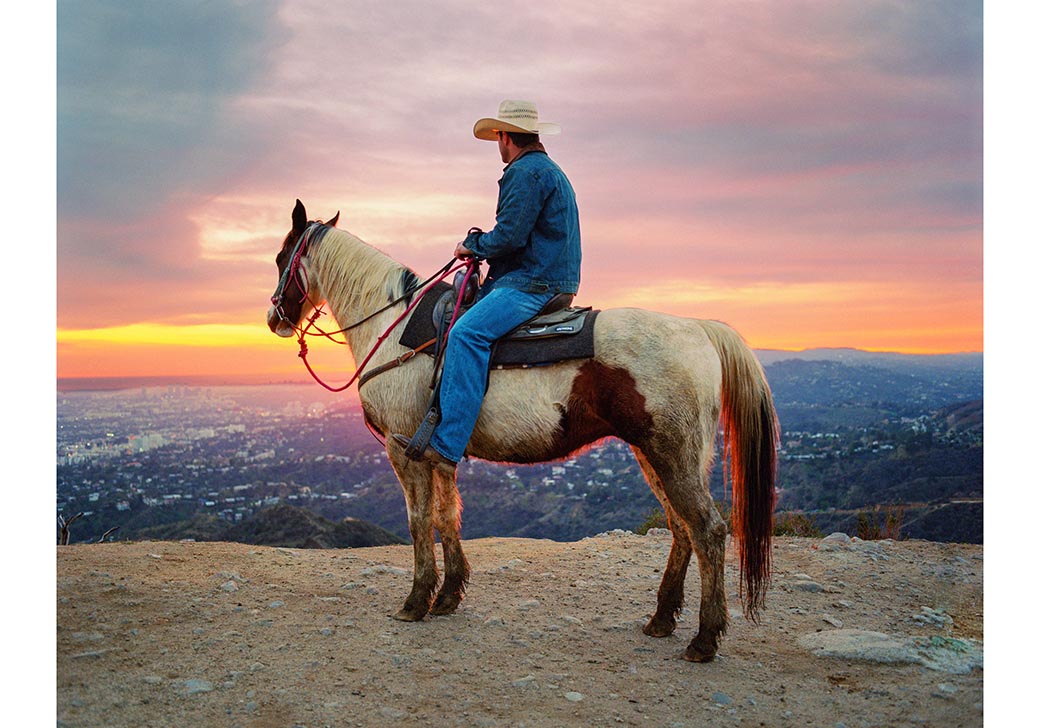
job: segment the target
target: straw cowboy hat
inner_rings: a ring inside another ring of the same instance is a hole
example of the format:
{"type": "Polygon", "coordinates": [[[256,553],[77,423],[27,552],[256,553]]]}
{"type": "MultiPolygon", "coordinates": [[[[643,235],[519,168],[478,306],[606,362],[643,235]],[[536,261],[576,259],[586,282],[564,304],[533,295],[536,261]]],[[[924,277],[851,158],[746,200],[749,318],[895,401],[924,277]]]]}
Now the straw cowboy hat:
{"type": "Polygon", "coordinates": [[[473,132],[476,138],[484,140],[497,141],[497,132],[508,132],[532,134],[559,134],[561,129],[558,124],[538,121],[538,112],[535,104],[529,101],[515,100],[505,100],[500,103],[497,118],[481,118],[475,123],[473,132]]]}

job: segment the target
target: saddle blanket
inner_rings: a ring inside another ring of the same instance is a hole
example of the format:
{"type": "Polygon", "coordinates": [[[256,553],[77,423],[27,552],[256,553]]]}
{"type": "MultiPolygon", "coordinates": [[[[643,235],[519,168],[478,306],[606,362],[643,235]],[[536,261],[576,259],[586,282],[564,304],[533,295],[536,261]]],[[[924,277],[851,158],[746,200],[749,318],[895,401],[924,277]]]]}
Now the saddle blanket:
{"type": "MultiPolygon", "coordinates": [[[[491,368],[506,368],[543,365],[573,359],[594,357],[593,331],[598,310],[570,308],[528,321],[514,333],[496,342],[492,352],[491,368]]],[[[414,349],[437,336],[434,312],[444,293],[453,289],[448,283],[437,284],[426,294],[413,311],[398,343],[414,349]]],[[[429,347],[423,351],[432,356],[436,348],[429,347]]]]}

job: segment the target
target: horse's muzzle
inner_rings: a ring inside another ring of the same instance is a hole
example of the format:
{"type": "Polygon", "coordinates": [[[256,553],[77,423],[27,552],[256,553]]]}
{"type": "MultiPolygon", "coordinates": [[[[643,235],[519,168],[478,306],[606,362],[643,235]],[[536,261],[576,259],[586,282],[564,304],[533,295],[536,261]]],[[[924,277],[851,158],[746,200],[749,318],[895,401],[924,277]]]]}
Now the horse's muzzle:
{"type": "Polygon", "coordinates": [[[267,316],[267,322],[269,327],[272,332],[281,337],[286,338],[293,336],[295,332],[293,326],[281,315],[276,307],[272,306],[269,310],[267,316]]]}

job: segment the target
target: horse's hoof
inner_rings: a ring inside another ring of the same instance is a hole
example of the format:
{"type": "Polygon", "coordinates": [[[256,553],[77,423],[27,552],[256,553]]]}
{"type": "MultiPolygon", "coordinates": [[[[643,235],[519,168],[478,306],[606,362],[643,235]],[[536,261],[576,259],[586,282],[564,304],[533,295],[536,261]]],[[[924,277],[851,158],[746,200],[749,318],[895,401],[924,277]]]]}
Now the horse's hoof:
{"type": "Polygon", "coordinates": [[[643,633],[649,636],[657,638],[670,636],[674,631],[676,627],[675,621],[661,620],[654,618],[649,621],[642,629],[643,633]]]}
{"type": "Polygon", "coordinates": [[[700,640],[699,634],[688,646],[683,655],[683,659],[691,662],[700,663],[711,662],[717,654],[718,648],[714,640],[700,640]]]}
{"type": "Polygon", "coordinates": [[[410,609],[406,607],[403,608],[393,615],[393,618],[399,621],[408,622],[417,622],[422,620],[427,612],[410,609]]]}
{"type": "Polygon", "coordinates": [[[689,649],[687,649],[682,656],[684,660],[696,663],[705,663],[713,661],[717,653],[703,653],[689,649]]]}
{"type": "Polygon", "coordinates": [[[436,616],[445,616],[454,613],[461,601],[461,597],[457,595],[442,595],[437,597],[436,601],[430,610],[430,614],[436,616]]]}

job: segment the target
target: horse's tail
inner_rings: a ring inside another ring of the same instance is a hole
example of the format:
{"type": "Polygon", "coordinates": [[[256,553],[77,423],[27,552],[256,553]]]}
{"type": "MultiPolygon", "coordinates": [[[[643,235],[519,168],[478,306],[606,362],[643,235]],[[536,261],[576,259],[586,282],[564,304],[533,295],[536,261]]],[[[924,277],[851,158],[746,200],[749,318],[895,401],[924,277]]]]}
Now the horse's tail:
{"type": "Polygon", "coordinates": [[[721,419],[725,442],[724,459],[728,467],[732,488],[732,532],[738,540],[741,578],[740,589],[745,615],[756,622],[770,581],[773,520],[779,427],[770,389],[759,361],[740,335],[727,325],[712,321],[702,321],[704,329],[718,354],[722,365],[721,419]]]}

